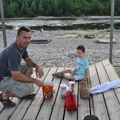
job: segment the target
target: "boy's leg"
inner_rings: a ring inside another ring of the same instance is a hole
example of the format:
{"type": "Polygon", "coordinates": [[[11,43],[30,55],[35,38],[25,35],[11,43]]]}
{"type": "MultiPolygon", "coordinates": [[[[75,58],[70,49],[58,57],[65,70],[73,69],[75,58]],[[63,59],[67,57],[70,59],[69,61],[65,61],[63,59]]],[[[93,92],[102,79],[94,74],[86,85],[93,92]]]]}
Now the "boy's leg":
{"type": "Polygon", "coordinates": [[[74,81],[75,80],[74,76],[72,76],[64,75],[64,78],[70,81],[74,81]]]}
{"type": "Polygon", "coordinates": [[[66,73],[70,73],[71,75],[71,69],[68,69],[58,72],[52,74],[53,77],[64,78],[65,77],[64,74],[66,73]]]}
{"type": "Polygon", "coordinates": [[[72,73],[71,69],[67,69],[59,72],[57,73],[72,73]]]}

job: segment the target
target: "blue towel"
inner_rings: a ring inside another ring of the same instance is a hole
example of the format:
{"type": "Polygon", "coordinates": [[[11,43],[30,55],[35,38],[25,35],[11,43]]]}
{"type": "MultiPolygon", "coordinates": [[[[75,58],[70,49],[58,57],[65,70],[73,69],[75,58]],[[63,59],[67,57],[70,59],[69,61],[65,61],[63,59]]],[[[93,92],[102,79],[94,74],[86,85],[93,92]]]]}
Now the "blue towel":
{"type": "Polygon", "coordinates": [[[95,87],[90,88],[90,92],[91,94],[95,94],[107,91],[112,89],[119,88],[120,86],[120,79],[116,80],[109,82],[104,83],[95,87]]]}

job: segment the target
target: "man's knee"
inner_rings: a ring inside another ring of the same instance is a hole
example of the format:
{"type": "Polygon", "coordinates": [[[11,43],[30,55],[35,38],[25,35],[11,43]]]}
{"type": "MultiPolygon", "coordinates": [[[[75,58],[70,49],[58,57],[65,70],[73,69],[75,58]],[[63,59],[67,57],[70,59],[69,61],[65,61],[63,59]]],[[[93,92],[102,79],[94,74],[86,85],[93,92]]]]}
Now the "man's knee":
{"type": "Polygon", "coordinates": [[[12,90],[12,91],[16,96],[21,97],[28,95],[34,92],[34,85],[29,83],[24,83],[20,85],[16,85],[12,90]]]}

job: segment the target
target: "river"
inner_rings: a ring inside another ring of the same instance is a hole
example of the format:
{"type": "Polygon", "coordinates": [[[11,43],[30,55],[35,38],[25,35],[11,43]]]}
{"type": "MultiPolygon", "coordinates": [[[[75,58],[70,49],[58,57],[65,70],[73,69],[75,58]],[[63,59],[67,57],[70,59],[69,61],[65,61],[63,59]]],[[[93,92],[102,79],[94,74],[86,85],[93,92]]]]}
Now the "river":
{"type": "MultiPolygon", "coordinates": [[[[92,16],[86,17],[88,16],[82,17],[71,17],[70,19],[66,17],[62,18],[64,17],[45,17],[41,16],[43,17],[27,18],[15,18],[5,19],[5,24],[9,26],[17,27],[22,25],[29,26],[41,26],[45,25],[52,26],[65,26],[69,25],[82,24],[99,23],[110,23],[110,16],[92,16]]],[[[118,17],[114,17],[114,22],[116,23],[120,22],[120,16],[116,16],[118,17]]],[[[2,24],[1,22],[0,20],[0,24],[2,24]]]]}

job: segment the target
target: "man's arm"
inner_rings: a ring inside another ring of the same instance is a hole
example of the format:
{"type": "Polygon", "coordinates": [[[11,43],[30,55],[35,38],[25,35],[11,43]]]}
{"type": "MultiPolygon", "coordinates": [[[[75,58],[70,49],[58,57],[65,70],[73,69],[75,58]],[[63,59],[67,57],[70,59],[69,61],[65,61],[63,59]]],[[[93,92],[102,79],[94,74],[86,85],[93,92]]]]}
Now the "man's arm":
{"type": "Polygon", "coordinates": [[[14,80],[21,82],[27,83],[31,83],[35,84],[40,87],[41,87],[42,83],[40,80],[33,78],[27,76],[21,73],[19,72],[21,71],[11,71],[11,75],[14,80]]]}
{"type": "Polygon", "coordinates": [[[27,65],[31,67],[35,67],[35,68],[39,67],[30,57],[26,57],[28,58],[24,59],[27,65]]]}
{"type": "Polygon", "coordinates": [[[24,59],[27,65],[31,67],[35,67],[36,68],[35,72],[36,70],[36,75],[41,78],[44,74],[43,70],[39,67],[40,66],[36,64],[31,58],[27,57],[28,58],[24,59]]]}

